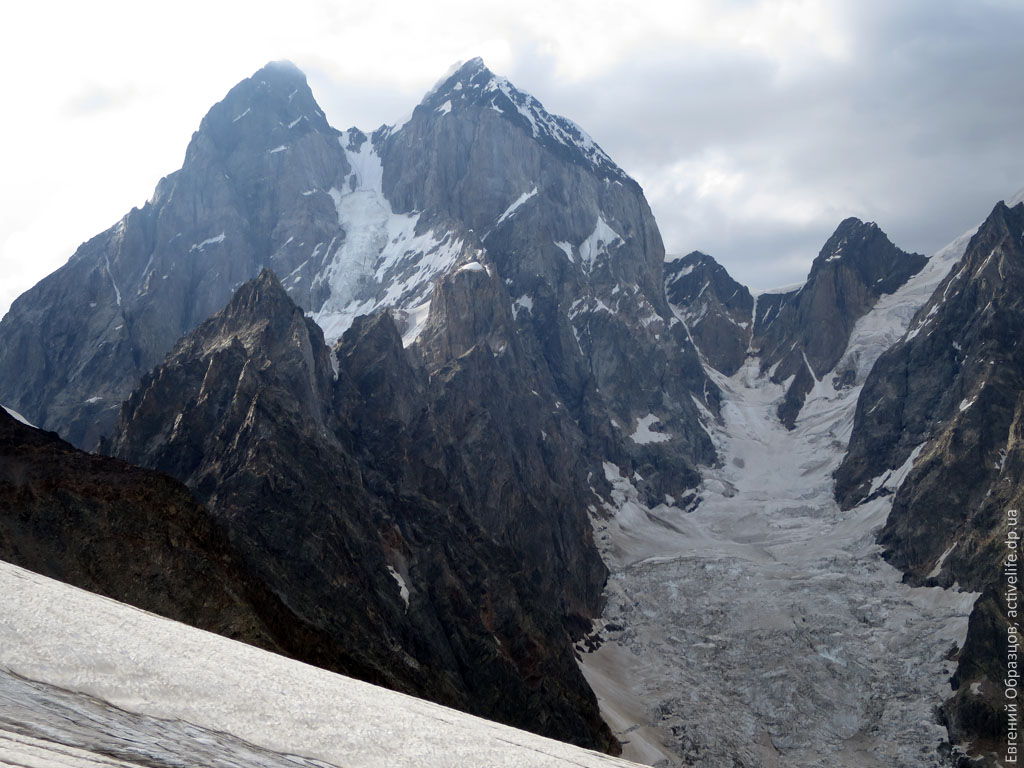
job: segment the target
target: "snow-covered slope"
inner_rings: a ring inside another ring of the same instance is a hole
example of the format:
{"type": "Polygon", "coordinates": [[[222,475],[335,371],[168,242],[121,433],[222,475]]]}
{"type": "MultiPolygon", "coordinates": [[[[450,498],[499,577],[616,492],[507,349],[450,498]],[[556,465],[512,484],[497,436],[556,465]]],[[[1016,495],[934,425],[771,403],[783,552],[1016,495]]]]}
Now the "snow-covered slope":
{"type": "MultiPolygon", "coordinates": [[[[434,278],[454,265],[466,248],[465,240],[448,232],[427,231],[416,234],[421,214],[395,214],[383,191],[381,160],[370,138],[352,128],[339,138],[353,172],[347,188],[332,187],[328,192],[334,202],[345,236],[331,258],[313,279],[314,287],[328,290],[328,298],[312,316],[324,331],[328,345],[335,343],[358,315],[368,314],[380,306],[389,306],[404,320],[403,339],[407,345],[418,336],[427,315],[434,278]]],[[[303,275],[297,274],[282,281],[289,290],[303,275]]]]}
{"type": "Polygon", "coordinates": [[[12,417],[21,423],[34,428],[35,425],[32,424],[23,416],[21,414],[14,410],[5,406],[1,406],[7,414],[8,414],[12,417]]]}
{"type": "MultiPolygon", "coordinates": [[[[834,500],[832,475],[847,450],[856,404],[868,371],[880,354],[905,333],[912,318],[964,251],[970,232],[934,255],[922,271],[892,294],[886,295],[856,324],[837,370],[855,370],[855,379],[835,389],[831,374],[814,383],[792,431],[782,426],[775,412],[789,382],[773,383],[753,356],[729,378],[706,366],[722,393],[721,421],[704,414],[720,458],[720,465],[703,470],[701,484],[688,495],[650,508],[635,487],[643,478],[627,477],[611,462],[604,467],[614,489],[594,533],[611,570],[603,628],[590,639],[600,647],[584,656],[582,667],[629,759],[660,765],[873,766],[932,764],[947,736],[933,712],[952,693],[948,680],[956,665],[947,658],[951,647],[963,645],[975,593],[903,585],[901,572],[885,563],[874,538],[889,514],[892,496],[880,497],[844,513],[834,500]]],[[[878,479],[894,489],[908,475],[905,471],[878,479]]]]}
{"type": "Polygon", "coordinates": [[[140,611],[0,562],[0,765],[40,766],[267,766],[422,767],[429,766],[625,766],[629,763],[482,720],[414,698],[371,686],[140,611]]]}

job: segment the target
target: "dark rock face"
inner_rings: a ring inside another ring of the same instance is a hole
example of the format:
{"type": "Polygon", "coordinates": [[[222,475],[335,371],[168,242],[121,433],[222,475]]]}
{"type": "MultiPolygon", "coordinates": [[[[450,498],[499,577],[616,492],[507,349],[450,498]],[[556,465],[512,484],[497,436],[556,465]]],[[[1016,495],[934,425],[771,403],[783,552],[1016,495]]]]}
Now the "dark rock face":
{"type": "Polygon", "coordinates": [[[1024,468],[1021,437],[1023,411],[1024,361],[1019,345],[1024,328],[1024,203],[1010,209],[1000,202],[970,242],[964,256],[914,318],[907,336],[879,358],[860,395],[848,454],[836,477],[836,497],[845,508],[871,497],[873,479],[912,461],[912,468],[894,497],[892,511],[880,537],[888,560],[905,571],[910,583],[960,587],[984,592],[971,617],[968,641],[961,653],[956,678],[961,690],[946,706],[951,736],[992,741],[1003,737],[1000,659],[1005,649],[1007,614],[1001,570],[1006,551],[1007,511],[1024,503],[1019,479],[1024,468]],[[981,697],[963,692],[968,683],[980,683],[981,697]]]}
{"type": "Polygon", "coordinates": [[[328,125],[300,73],[288,64],[267,65],[211,109],[192,139],[182,169],[162,180],[150,202],[80,249],[67,265],[18,300],[0,326],[0,400],[85,447],[112,433],[117,404],[133,392],[105,449],[184,480],[229,532],[231,544],[265,587],[282,597],[296,630],[280,640],[287,651],[324,665],[571,740],[608,749],[613,742],[572,659],[569,640],[582,634],[598,611],[606,571],[594,549],[587,507],[608,491],[600,462],[611,461],[637,477],[652,503],[697,485],[697,465],[716,458],[693,398],[716,412],[719,392],[708,379],[685,327],[664,299],[662,241],[641,190],[577,125],[555,115],[475,60],[462,67],[425,98],[404,127],[340,133],[328,125]],[[317,318],[333,340],[349,328],[333,358],[303,309],[317,318]],[[266,266],[283,276],[246,285],[217,317],[199,325],[266,266]],[[407,613],[389,567],[407,582],[411,602],[407,613]],[[650,441],[639,423],[653,424],[665,439],[650,441]]]}
{"type": "Polygon", "coordinates": [[[691,341],[665,300],[662,276],[663,244],[642,191],[586,134],[474,60],[463,66],[424,99],[407,124],[366,135],[354,129],[340,134],[327,124],[300,72],[288,64],[271,64],[235,88],[207,114],[188,148],[183,168],[161,181],[151,202],[81,248],[66,266],[21,297],[0,325],[0,399],[42,426],[58,430],[75,444],[90,448],[112,428],[117,406],[182,335],[225,304],[234,289],[265,266],[274,268],[294,301],[317,316],[335,339],[355,316],[382,306],[393,306],[403,336],[415,327],[414,311],[429,301],[435,278],[482,250],[505,283],[518,333],[528,334],[559,400],[585,432],[592,462],[609,459],[644,475],[654,496],[679,495],[697,480],[696,465],[715,458],[690,394],[716,412],[719,393],[705,375],[691,341]],[[630,438],[638,421],[653,415],[668,440],[640,445],[630,438]]]}
{"type": "MultiPolygon", "coordinates": [[[[44,428],[57,430],[75,445],[90,448],[112,427],[121,401],[184,333],[224,305],[239,284],[255,276],[263,265],[271,265],[283,274],[310,275],[330,256],[323,246],[344,237],[328,189],[344,184],[350,169],[336,131],[327,124],[300,71],[288,63],[274,63],[238,85],[207,114],[188,147],[183,168],[160,181],[152,199],[106,231],[83,244],[66,265],[17,299],[0,325],[0,399],[44,428]]],[[[309,278],[295,294],[305,307],[312,303],[309,278]]]]}
{"type": "Polygon", "coordinates": [[[565,615],[571,633],[583,632],[597,613],[607,572],[593,546],[587,504],[597,501],[587,483],[586,438],[557,394],[555,384],[532,337],[518,332],[505,288],[492,264],[483,269],[462,268],[442,279],[436,287],[428,324],[414,350],[420,354],[429,375],[432,409],[447,452],[454,457],[449,478],[458,478],[468,491],[467,505],[486,531],[521,554],[529,580],[565,615]]]}
{"type": "Polygon", "coordinates": [[[461,222],[464,236],[479,239],[512,298],[517,330],[533,337],[561,402],[582,429],[594,454],[637,468],[660,500],[666,492],[677,495],[696,482],[695,464],[714,460],[714,451],[691,398],[691,393],[717,412],[719,392],[706,377],[692,343],[665,300],[662,273],[665,249],[640,187],[613,164],[606,154],[573,123],[546,112],[539,102],[489,71],[478,58],[464,65],[427,96],[400,131],[380,139],[384,192],[397,211],[421,211],[424,222],[461,222]],[[670,440],[643,446],[630,439],[637,421],[653,413],[670,440]]]}
{"type": "Polygon", "coordinates": [[[544,467],[524,453],[523,436],[514,431],[540,422],[557,438],[558,418],[538,413],[495,441],[501,408],[515,407],[526,399],[502,365],[513,365],[526,354],[501,344],[502,322],[512,325],[506,296],[504,315],[481,311],[479,322],[496,318],[493,330],[447,322],[440,307],[458,308],[463,281],[489,280],[492,293],[502,287],[483,267],[454,273],[437,307],[432,342],[436,361],[454,355],[432,376],[422,360],[404,350],[394,320],[385,312],[357,319],[336,349],[337,380],[320,329],[293,303],[271,272],[243,286],[226,308],[180,341],[126,403],[110,451],[177,476],[194,489],[229,531],[231,542],[258,580],[289,606],[297,637],[314,636],[323,641],[295,653],[306,661],[574,743],[610,750],[616,746],[571,655],[571,631],[595,616],[605,571],[589,542],[579,499],[573,505],[554,483],[572,473],[573,466],[544,467]]]}
{"type": "Polygon", "coordinates": [[[882,295],[894,292],[923,267],[928,259],[923,255],[906,253],[895,247],[876,225],[852,218],[844,220],[827,242],[813,263],[806,284],[796,292],[759,297],[751,344],[759,353],[762,372],[772,370],[772,381],[781,382],[794,377],[778,415],[791,428],[814,382],[833,370],[844,352],[855,322],[869,311],[882,295]],[[762,297],[767,302],[762,310],[762,297]]]}
{"type": "Polygon", "coordinates": [[[167,476],[114,459],[82,453],[52,434],[20,424],[0,408],[0,559],[182,622],[282,653],[275,634],[282,607],[270,593],[251,583],[248,572],[231,550],[226,533],[183,485],[167,476]]]}
{"type": "Polygon", "coordinates": [[[731,278],[726,270],[708,255],[695,251],[680,259],[665,262],[665,285],[667,298],[685,324],[693,341],[709,364],[716,369],[730,376],[738,370],[746,358],[751,336],[754,301],[748,289],[731,278]]]}

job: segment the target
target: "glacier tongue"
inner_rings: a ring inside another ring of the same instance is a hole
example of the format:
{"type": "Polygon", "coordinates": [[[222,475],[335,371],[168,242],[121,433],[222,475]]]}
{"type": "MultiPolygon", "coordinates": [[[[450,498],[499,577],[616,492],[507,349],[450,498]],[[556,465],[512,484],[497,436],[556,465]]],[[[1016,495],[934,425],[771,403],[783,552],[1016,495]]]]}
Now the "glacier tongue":
{"type": "MultiPolygon", "coordinates": [[[[604,468],[613,488],[605,519],[595,520],[595,536],[611,569],[601,646],[583,657],[582,669],[600,699],[603,713],[625,746],[624,757],[657,765],[730,766],[734,765],[847,766],[918,764],[923,757],[936,761],[947,732],[935,720],[934,709],[951,693],[948,680],[956,664],[946,658],[953,645],[962,645],[975,594],[924,588],[912,589],[901,583],[901,574],[882,560],[873,536],[888,514],[891,498],[880,498],[844,513],[834,503],[832,474],[845,450],[861,384],[835,392],[828,377],[816,384],[792,432],[780,425],[775,410],[785,388],[758,377],[758,361],[751,359],[730,378],[709,371],[723,392],[723,424],[709,423],[722,462],[705,471],[691,513],[667,503],[649,509],[614,464],[604,468]]],[[[870,324],[881,321],[866,318],[849,351],[870,367],[888,339],[870,324]]],[[[920,305],[916,297],[894,295],[883,313],[898,312],[906,329],[906,305],[920,305]]]]}

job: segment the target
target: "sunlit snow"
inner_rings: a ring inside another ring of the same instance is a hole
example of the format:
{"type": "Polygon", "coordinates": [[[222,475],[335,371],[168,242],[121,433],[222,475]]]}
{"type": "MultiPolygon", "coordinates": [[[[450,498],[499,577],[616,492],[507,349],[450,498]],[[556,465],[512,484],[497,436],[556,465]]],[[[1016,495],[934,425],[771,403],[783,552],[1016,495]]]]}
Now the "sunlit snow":
{"type": "Polygon", "coordinates": [[[31,423],[22,415],[18,412],[6,406],[0,406],[1,407],[13,418],[23,424],[34,428],[36,426],[31,423]]]}

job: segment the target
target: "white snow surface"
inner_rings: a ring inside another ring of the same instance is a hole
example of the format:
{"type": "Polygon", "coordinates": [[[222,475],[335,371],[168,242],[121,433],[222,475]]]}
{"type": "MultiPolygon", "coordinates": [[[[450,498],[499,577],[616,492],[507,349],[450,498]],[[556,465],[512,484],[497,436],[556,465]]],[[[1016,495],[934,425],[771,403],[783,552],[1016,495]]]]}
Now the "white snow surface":
{"type": "MultiPolygon", "coordinates": [[[[864,378],[880,353],[905,334],[913,315],[964,251],[970,232],[933,256],[922,272],[857,323],[837,371],[851,366],[857,373],[854,386],[835,391],[829,374],[816,382],[792,432],[782,427],[775,413],[785,388],[759,376],[758,360],[752,358],[731,378],[707,368],[723,393],[722,421],[705,416],[721,465],[706,469],[686,510],[670,502],[648,507],[632,481],[612,462],[604,466],[613,491],[594,516],[595,538],[611,571],[600,627],[604,645],[583,657],[581,667],[598,696],[605,719],[625,745],[623,757],[658,766],[881,766],[930,764],[947,731],[935,721],[934,708],[953,693],[948,682],[956,663],[945,658],[953,645],[962,646],[976,594],[938,588],[911,588],[902,583],[902,574],[883,561],[875,537],[891,510],[892,494],[876,498],[845,512],[835,503],[833,473],[846,451],[864,378]]],[[[906,477],[921,450],[916,450],[902,467],[876,478],[876,486],[896,490],[906,477]]]]}
{"type": "Polygon", "coordinates": [[[0,562],[0,764],[74,768],[151,764],[191,766],[307,766],[357,768],[504,767],[625,766],[629,763],[483,720],[415,698],[372,686],[164,619],[0,562]]]}
{"type": "MultiPolygon", "coordinates": [[[[466,249],[465,242],[447,233],[426,232],[416,235],[419,214],[396,214],[382,192],[382,168],[380,159],[368,138],[362,143],[358,152],[345,151],[356,178],[355,189],[330,189],[346,237],[326,262],[324,269],[312,279],[314,283],[328,283],[330,296],[312,317],[323,329],[328,345],[336,342],[351,325],[355,317],[369,313],[381,306],[390,306],[406,314],[428,305],[433,279],[453,266],[466,249]]],[[[418,328],[411,324],[402,333],[408,344],[417,337],[425,318],[424,314],[418,328]]],[[[338,138],[344,148],[349,144],[348,132],[338,138]]]]}
{"type": "Polygon", "coordinates": [[[399,588],[400,596],[404,603],[406,610],[409,608],[410,596],[410,592],[403,576],[392,566],[388,564],[387,569],[389,573],[395,580],[399,588]]]}
{"type": "Polygon", "coordinates": [[[587,272],[592,269],[597,258],[608,253],[608,248],[623,241],[621,237],[599,214],[593,231],[578,247],[578,252],[587,272]]]}
{"type": "Polygon", "coordinates": [[[18,412],[6,406],[0,405],[4,410],[7,413],[13,418],[23,424],[30,427],[36,428],[36,426],[30,422],[22,415],[18,412]]]}
{"type": "Polygon", "coordinates": [[[635,430],[629,437],[634,442],[641,445],[653,443],[666,442],[671,439],[671,435],[659,432],[655,432],[651,428],[654,424],[660,421],[659,417],[653,414],[649,414],[638,420],[635,430]]]}
{"type": "Polygon", "coordinates": [[[457,274],[465,271],[474,272],[485,272],[487,271],[483,264],[477,261],[471,261],[459,267],[456,271],[457,274]]]}
{"type": "Polygon", "coordinates": [[[226,237],[226,233],[223,231],[216,236],[207,239],[201,242],[192,245],[189,250],[191,252],[198,251],[202,252],[208,246],[222,243],[226,237]]]}
{"type": "Polygon", "coordinates": [[[510,217],[528,200],[537,194],[537,188],[535,185],[531,191],[522,194],[512,203],[508,207],[499,217],[495,222],[495,226],[499,225],[510,217]]]}

